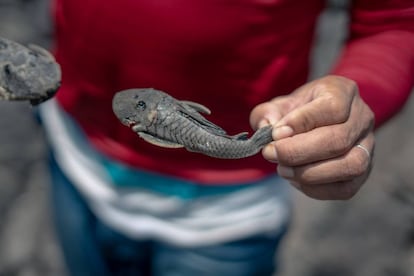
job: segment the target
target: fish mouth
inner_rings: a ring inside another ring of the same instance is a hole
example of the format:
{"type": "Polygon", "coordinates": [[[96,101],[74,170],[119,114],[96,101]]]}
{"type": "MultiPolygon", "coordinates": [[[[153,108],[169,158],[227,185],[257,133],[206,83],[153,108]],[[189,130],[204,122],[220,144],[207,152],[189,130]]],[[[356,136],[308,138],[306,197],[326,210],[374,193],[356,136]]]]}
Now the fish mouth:
{"type": "Polygon", "coordinates": [[[129,118],[123,118],[121,121],[122,124],[128,127],[134,132],[142,132],[145,127],[139,122],[133,120],[129,118]]]}
{"type": "Polygon", "coordinates": [[[132,129],[133,130],[137,129],[137,128],[141,129],[142,127],[140,123],[133,120],[129,118],[125,118],[121,121],[122,123],[122,124],[132,129]]]}
{"type": "Polygon", "coordinates": [[[138,124],[134,121],[129,119],[129,118],[125,118],[121,120],[122,124],[126,126],[131,128],[132,127],[136,124],[138,124]]]}

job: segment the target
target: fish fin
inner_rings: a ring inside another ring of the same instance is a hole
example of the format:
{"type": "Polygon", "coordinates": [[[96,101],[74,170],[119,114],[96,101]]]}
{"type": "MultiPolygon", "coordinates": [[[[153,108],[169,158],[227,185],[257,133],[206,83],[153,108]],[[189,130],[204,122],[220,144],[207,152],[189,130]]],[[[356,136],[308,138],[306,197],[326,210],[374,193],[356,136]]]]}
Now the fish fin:
{"type": "Polygon", "coordinates": [[[222,136],[226,136],[226,131],[222,129],[222,128],[209,121],[205,118],[199,113],[198,113],[196,109],[189,105],[184,101],[179,101],[177,105],[177,111],[181,113],[182,115],[191,120],[198,125],[213,134],[222,136]]]}
{"type": "Polygon", "coordinates": [[[273,141],[272,134],[272,129],[273,129],[271,125],[269,125],[258,129],[253,135],[251,138],[252,142],[258,147],[260,147],[260,148],[269,143],[273,141]]]}
{"type": "Polygon", "coordinates": [[[247,132],[243,132],[232,136],[230,136],[231,139],[238,140],[248,140],[248,137],[249,133],[247,132]]]}
{"type": "Polygon", "coordinates": [[[146,141],[154,145],[167,148],[181,148],[184,146],[180,144],[179,144],[166,140],[161,139],[157,137],[151,135],[147,133],[141,132],[137,132],[138,135],[146,141]]]}
{"type": "Polygon", "coordinates": [[[195,102],[189,101],[179,101],[182,103],[191,107],[197,111],[198,112],[203,113],[208,115],[212,114],[211,113],[210,109],[201,104],[195,102]]]}

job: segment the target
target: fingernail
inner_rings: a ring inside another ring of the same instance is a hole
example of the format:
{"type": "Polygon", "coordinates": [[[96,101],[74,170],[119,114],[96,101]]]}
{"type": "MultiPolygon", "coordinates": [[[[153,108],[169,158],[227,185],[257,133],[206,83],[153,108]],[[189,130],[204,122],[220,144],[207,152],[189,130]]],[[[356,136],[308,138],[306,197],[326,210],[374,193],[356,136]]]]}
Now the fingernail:
{"type": "Polygon", "coordinates": [[[286,178],[293,178],[294,176],[294,171],[292,167],[288,167],[280,165],[279,165],[277,170],[279,175],[286,178]]]}
{"type": "Polygon", "coordinates": [[[270,123],[268,119],[265,119],[261,120],[258,124],[258,128],[260,128],[264,127],[268,125],[270,125],[270,123]]]}
{"type": "Polygon", "coordinates": [[[264,127],[268,125],[273,125],[277,123],[276,119],[271,116],[267,117],[266,117],[261,120],[258,124],[258,126],[259,128],[264,127]]]}
{"type": "Polygon", "coordinates": [[[274,127],[272,134],[274,140],[276,140],[292,136],[293,134],[293,130],[291,127],[287,126],[283,126],[275,128],[274,127]]]}

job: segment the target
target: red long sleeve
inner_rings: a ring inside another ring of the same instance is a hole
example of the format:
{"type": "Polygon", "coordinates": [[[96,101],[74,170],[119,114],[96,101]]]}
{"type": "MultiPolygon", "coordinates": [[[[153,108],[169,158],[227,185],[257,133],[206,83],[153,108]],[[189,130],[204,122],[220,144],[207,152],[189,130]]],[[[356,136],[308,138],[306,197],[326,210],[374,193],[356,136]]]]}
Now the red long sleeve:
{"type": "Polygon", "coordinates": [[[405,102],[409,95],[414,84],[414,4],[412,0],[401,1],[355,1],[352,9],[350,31],[350,35],[341,57],[333,73],[355,80],[358,84],[362,97],[372,109],[376,116],[376,126],[378,127],[398,111],[405,102]]]}

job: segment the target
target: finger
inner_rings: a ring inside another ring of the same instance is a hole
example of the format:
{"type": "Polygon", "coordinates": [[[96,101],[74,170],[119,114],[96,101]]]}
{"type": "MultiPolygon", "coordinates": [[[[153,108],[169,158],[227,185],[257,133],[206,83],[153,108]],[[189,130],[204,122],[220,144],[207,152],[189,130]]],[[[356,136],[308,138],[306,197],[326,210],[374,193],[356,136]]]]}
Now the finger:
{"type": "Polygon", "coordinates": [[[324,184],[315,186],[305,185],[291,184],[308,196],[315,199],[324,200],[349,200],[358,192],[362,185],[366,181],[366,177],[365,175],[351,181],[343,182],[339,182],[328,184],[324,184]]]}
{"type": "MultiPolygon", "coordinates": [[[[374,117],[372,111],[362,101],[356,100],[357,101],[351,111],[349,119],[344,123],[321,127],[312,130],[308,132],[295,135],[285,139],[278,140],[266,146],[263,150],[263,156],[267,159],[273,161],[277,161],[281,164],[287,166],[298,166],[328,159],[340,156],[349,151],[356,143],[360,139],[368,134],[372,129],[374,125],[374,117]]],[[[274,132],[277,132],[278,128],[274,128],[274,132]]]]}
{"type": "Polygon", "coordinates": [[[278,174],[283,177],[303,185],[318,185],[339,182],[350,181],[370,172],[372,160],[372,156],[374,147],[374,136],[372,133],[358,143],[348,153],[340,157],[318,162],[303,166],[293,167],[288,167],[281,165],[278,166],[278,174]],[[363,145],[363,148],[360,148],[359,145],[363,145]]]}
{"type": "Polygon", "coordinates": [[[275,101],[269,101],[271,102],[266,102],[258,105],[253,109],[250,115],[250,124],[254,130],[268,125],[272,125],[276,124],[282,117],[283,115],[282,109],[280,104],[279,104],[275,101]]]}
{"type": "Polygon", "coordinates": [[[342,123],[347,120],[351,111],[351,103],[356,95],[358,95],[358,89],[354,81],[343,78],[330,76],[313,82],[300,88],[293,96],[298,97],[307,98],[311,97],[307,102],[288,113],[287,115],[276,124],[275,128],[286,125],[290,126],[295,134],[306,132],[318,127],[342,123]]]}

